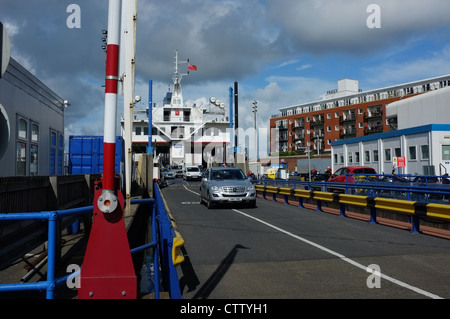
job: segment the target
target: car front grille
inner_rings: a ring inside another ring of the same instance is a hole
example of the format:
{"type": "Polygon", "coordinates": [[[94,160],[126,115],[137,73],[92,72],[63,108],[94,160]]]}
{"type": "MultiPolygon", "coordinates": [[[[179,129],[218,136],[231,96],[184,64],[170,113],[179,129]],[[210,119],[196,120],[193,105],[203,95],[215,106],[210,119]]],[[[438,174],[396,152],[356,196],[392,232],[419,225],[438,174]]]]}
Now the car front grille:
{"type": "Polygon", "coordinates": [[[223,192],[226,194],[230,194],[245,193],[245,187],[238,187],[228,186],[224,186],[223,188],[223,192]]]}
{"type": "Polygon", "coordinates": [[[227,197],[245,197],[248,195],[245,193],[243,194],[222,194],[222,196],[226,198],[227,197]]]}

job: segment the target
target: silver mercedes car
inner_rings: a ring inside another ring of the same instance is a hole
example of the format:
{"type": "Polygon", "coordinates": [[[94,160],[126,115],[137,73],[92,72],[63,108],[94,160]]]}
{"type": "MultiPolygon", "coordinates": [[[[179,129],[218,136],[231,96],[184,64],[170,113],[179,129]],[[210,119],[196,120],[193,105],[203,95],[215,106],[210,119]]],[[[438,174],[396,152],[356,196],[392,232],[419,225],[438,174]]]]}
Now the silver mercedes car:
{"type": "Polygon", "coordinates": [[[212,208],[215,204],[245,203],[252,207],[256,207],[256,191],[254,186],[246,177],[240,168],[232,167],[212,167],[207,170],[204,175],[200,187],[200,203],[205,202],[208,208],[212,208]]]}

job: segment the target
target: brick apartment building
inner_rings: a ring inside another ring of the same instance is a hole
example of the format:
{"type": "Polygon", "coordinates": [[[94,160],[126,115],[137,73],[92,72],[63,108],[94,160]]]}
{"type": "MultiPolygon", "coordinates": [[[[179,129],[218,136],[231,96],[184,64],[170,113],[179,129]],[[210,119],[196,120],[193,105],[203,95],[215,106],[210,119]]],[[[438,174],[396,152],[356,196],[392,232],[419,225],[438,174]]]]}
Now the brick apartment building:
{"type": "Polygon", "coordinates": [[[270,120],[270,128],[276,128],[276,141],[271,140],[271,152],[277,152],[298,151],[301,155],[307,147],[316,154],[330,154],[332,142],[340,140],[396,130],[396,122],[386,120],[386,105],[396,101],[450,86],[450,75],[438,77],[367,91],[362,91],[357,80],[345,79],[338,81],[338,89],[326,93],[323,100],[287,107],[280,109],[280,114],[272,116],[270,120]]]}

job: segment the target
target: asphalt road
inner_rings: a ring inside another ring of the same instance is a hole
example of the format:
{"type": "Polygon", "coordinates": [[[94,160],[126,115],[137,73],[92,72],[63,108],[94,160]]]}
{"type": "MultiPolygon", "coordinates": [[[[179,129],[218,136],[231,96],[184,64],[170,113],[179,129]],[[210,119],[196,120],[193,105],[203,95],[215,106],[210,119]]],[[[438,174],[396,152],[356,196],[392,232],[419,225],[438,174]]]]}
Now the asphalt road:
{"type": "Polygon", "coordinates": [[[163,195],[185,241],[184,249],[185,261],[178,269],[183,299],[263,299],[319,299],[323,298],[340,299],[409,299],[450,298],[450,240],[420,234],[412,234],[404,230],[334,215],[258,199],[257,208],[235,207],[222,207],[209,210],[199,203],[199,182],[186,183],[179,179],[170,182],[168,187],[163,189],[163,195]]]}

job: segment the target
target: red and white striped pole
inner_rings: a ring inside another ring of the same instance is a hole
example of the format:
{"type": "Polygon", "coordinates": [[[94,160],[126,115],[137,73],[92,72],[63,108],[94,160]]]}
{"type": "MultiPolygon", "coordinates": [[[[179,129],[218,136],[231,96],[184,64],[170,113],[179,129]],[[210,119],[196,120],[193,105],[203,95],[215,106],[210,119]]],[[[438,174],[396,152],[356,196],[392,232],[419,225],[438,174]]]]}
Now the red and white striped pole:
{"type": "Polygon", "coordinates": [[[108,19],[108,25],[106,67],[105,90],[104,134],[103,183],[103,191],[98,202],[99,209],[105,213],[113,212],[117,206],[117,199],[114,193],[115,189],[115,164],[116,130],[117,97],[118,85],[119,49],[121,14],[121,0],[109,0],[108,19]]]}
{"type": "Polygon", "coordinates": [[[102,181],[96,182],[94,192],[94,213],[92,217],[92,225],[80,275],[80,286],[78,293],[78,299],[137,299],[137,279],[130,250],[124,219],[124,198],[115,180],[115,137],[116,120],[119,48],[121,5],[121,0],[109,0],[108,23],[108,38],[105,99],[104,134],[104,147],[103,174],[102,181]]]}

